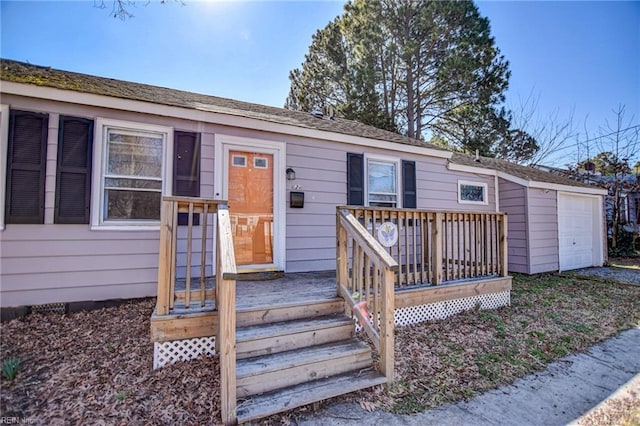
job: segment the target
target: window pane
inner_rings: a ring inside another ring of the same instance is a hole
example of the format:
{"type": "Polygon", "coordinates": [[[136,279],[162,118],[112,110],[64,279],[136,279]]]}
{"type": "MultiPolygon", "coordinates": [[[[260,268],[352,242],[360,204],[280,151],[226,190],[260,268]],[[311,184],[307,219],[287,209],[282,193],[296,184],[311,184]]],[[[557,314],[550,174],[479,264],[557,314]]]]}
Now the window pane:
{"type": "Polygon", "coordinates": [[[107,189],[105,192],[105,220],[126,220],[130,219],[145,220],[160,220],[161,192],[132,191],[107,189]]]}
{"type": "Polygon", "coordinates": [[[107,174],[156,177],[159,178],[162,176],[162,163],[163,139],[161,135],[135,134],[126,134],[119,131],[110,130],[108,135],[107,160],[107,174]]]}
{"type": "Polygon", "coordinates": [[[126,188],[145,189],[149,189],[161,191],[162,189],[162,182],[158,180],[139,179],[121,178],[105,178],[105,188],[126,188]]]}
{"type": "Polygon", "coordinates": [[[376,201],[380,201],[384,202],[393,203],[395,204],[396,200],[396,196],[395,195],[383,194],[370,194],[369,197],[369,201],[371,202],[376,201]]]}
{"type": "Polygon", "coordinates": [[[268,168],[268,162],[267,158],[260,158],[256,157],[255,159],[254,157],[254,167],[259,168],[268,168]]]}
{"type": "Polygon", "coordinates": [[[461,200],[469,201],[482,202],[484,201],[484,186],[468,185],[464,185],[463,183],[460,187],[460,192],[461,192],[460,196],[461,200]]]}
{"type": "Polygon", "coordinates": [[[371,207],[381,207],[394,208],[396,207],[396,203],[395,202],[391,203],[387,202],[370,202],[369,205],[371,207]]]}
{"type": "Polygon", "coordinates": [[[386,163],[371,161],[368,162],[368,173],[369,193],[377,193],[396,194],[396,163],[386,163]]]}
{"type": "Polygon", "coordinates": [[[246,167],[246,156],[238,156],[234,155],[233,157],[232,155],[232,165],[238,167],[246,167]]]}

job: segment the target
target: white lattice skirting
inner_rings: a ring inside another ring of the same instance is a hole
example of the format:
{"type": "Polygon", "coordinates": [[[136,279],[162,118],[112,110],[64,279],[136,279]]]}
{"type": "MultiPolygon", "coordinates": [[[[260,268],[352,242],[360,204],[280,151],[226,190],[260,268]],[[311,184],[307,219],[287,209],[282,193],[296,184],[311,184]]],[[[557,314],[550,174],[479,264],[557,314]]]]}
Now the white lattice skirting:
{"type": "Polygon", "coordinates": [[[394,317],[396,325],[406,325],[415,324],[431,320],[444,319],[462,312],[478,307],[483,310],[497,308],[510,305],[510,291],[486,294],[422,305],[407,307],[396,309],[394,317]]]}
{"type": "MultiPolygon", "coordinates": [[[[394,324],[402,326],[421,323],[426,321],[444,319],[462,312],[478,307],[482,310],[497,308],[510,305],[510,291],[501,292],[468,297],[433,303],[400,308],[396,309],[394,313],[394,324]]],[[[363,329],[354,315],[356,331],[360,331],[363,329]]],[[[372,314],[369,314],[369,319],[373,320],[372,314]]]]}
{"type": "Polygon", "coordinates": [[[153,368],[156,369],[180,361],[186,361],[194,359],[202,355],[206,355],[210,356],[215,354],[215,337],[204,337],[200,338],[196,338],[163,342],[162,343],[154,342],[154,353],[153,368]]]}

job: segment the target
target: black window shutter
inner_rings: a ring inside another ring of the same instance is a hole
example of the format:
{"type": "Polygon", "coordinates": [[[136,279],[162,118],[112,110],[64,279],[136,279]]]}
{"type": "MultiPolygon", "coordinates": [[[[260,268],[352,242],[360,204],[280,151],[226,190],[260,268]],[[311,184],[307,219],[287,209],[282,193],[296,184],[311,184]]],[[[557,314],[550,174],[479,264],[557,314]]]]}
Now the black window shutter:
{"type": "Polygon", "coordinates": [[[364,205],[364,154],[347,153],[347,203],[350,205],[364,205]]]}
{"type": "Polygon", "coordinates": [[[10,114],[9,135],[7,158],[7,179],[5,215],[5,223],[22,224],[39,224],[44,223],[44,194],[48,121],[48,115],[23,111],[11,110],[10,114]]]}
{"type": "Polygon", "coordinates": [[[54,222],[62,224],[88,224],[90,211],[92,154],[93,134],[93,121],[88,119],[65,116],[60,116],[59,125],[56,183],[54,222]]]}
{"type": "MultiPolygon", "coordinates": [[[[175,196],[181,196],[200,197],[200,133],[176,131],[174,134],[174,174],[173,191],[175,196]]],[[[188,225],[188,214],[180,213],[178,216],[178,225],[188,225]]],[[[193,225],[199,225],[200,221],[200,215],[194,214],[193,221],[193,225]]]]}
{"type": "Polygon", "coordinates": [[[416,191],[416,178],[415,161],[410,161],[402,160],[402,169],[403,191],[403,208],[417,208],[416,191]]]}

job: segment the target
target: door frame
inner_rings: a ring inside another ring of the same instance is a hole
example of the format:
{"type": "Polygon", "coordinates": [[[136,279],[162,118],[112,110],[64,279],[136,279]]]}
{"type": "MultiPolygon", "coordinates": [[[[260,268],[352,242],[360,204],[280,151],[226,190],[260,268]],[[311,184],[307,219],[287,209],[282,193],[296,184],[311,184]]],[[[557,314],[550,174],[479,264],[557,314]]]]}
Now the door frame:
{"type": "Polygon", "coordinates": [[[286,260],[286,207],[285,203],[286,179],[286,144],[282,142],[221,134],[216,134],[214,144],[214,180],[215,192],[220,194],[220,198],[228,200],[228,175],[229,151],[243,151],[273,154],[273,191],[273,230],[274,234],[273,243],[273,264],[257,265],[246,265],[238,266],[239,272],[246,272],[272,270],[284,271],[286,260]]]}

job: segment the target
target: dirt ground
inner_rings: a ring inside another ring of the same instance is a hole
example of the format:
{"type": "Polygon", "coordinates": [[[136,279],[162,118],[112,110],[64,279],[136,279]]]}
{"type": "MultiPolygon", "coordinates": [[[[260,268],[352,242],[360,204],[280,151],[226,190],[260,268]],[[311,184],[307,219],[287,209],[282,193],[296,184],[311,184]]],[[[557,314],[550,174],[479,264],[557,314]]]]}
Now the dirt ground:
{"type": "MultiPolygon", "coordinates": [[[[215,356],[152,370],[153,352],[149,337],[149,319],[155,302],[149,299],[111,308],[68,314],[32,314],[0,325],[0,359],[3,363],[12,358],[20,358],[21,366],[14,379],[0,378],[0,415],[29,420],[33,424],[51,425],[66,424],[219,424],[218,360],[215,356]]],[[[551,274],[533,277],[516,276],[512,293],[512,306],[492,311],[470,311],[445,320],[396,328],[396,382],[389,390],[379,387],[351,394],[337,400],[358,402],[365,409],[408,414],[471,397],[545,367],[549,363],[567,354],[582,351],[597,342],[616,334],[621,330],[640,324],[640,287],[616,284],[603,280],[579,279],[551,274]]],[[[260,424],[291,424],[300,414],[311,412],[310,406],[262,420],[260,424]]]]}
{"type": "Polygon", "coordinates": [[[13,381],[1,379],[0,406],[3,416],[26,418],[36,424],[48,425],[77,424],[166,424],[175,422],[185,424],[215,424],[219,415],[218,358],[205,358],[152,371],[153,349],[149,336],[149,320],[155,301],[147,300],[118,307],[66,315],[52,314],[34,314],[2,325],[2,360],[19,356],[23,366],[13,381]]]}

